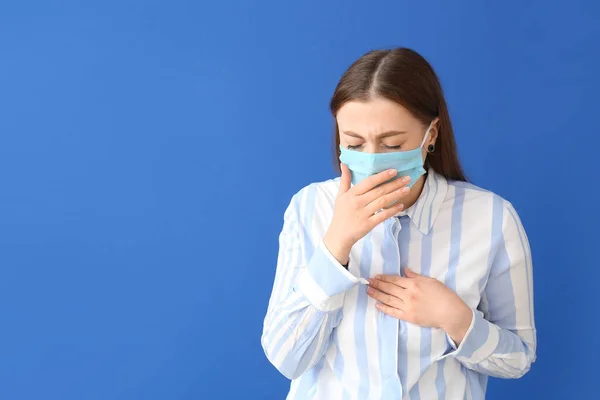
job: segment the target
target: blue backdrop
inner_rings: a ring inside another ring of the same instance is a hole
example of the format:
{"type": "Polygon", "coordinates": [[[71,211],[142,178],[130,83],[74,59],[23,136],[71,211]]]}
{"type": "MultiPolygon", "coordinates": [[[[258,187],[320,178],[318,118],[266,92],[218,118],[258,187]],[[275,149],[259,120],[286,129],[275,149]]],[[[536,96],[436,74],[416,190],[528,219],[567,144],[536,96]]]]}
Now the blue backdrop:
{"type": "Polygon", "coordinates": [[[267,362],[260,345],[262,322],[271,290],[283,213],[293,193],[310,182],[332,178],[329,99],[343,70],[370,48],[411,46],[432,61],[444,84],[464,165],[472,181],[509,199],[520,213],[533,249],[539,356],[530,373],[519,381],[490,381],[489,399],[547,399],[592,398],[597,386],[599,273],[596,249],[600,221],[597,203],[600,42],[600,2],[590,1],[419,2],[393,1],[216,2],[123,1],[4,1],[0,7],[0,394],[2,400],[213,399],[284,399],[289,383],[267,362]]]}

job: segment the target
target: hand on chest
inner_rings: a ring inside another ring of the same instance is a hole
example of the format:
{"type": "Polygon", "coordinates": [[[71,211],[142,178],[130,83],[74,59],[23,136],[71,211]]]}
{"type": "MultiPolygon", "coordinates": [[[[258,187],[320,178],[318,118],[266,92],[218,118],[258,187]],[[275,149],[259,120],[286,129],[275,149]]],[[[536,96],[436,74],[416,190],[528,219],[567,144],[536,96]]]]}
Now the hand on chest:
{"type": "Polygon", "coordinates": [[[400,219],[391,220],[375,229],[355,246],[351,254],[350,270],[353,274],[367,279],[380,274],[405,276],[404,268],[408,267],[419,274],[439,280],[459,295],[470,307],[475,307],[479,304],[481,289],[488,271],[489,256],[490,250],[473,238],[477,238],[477,234],[464,235],[464,231],[459,235],[450,228],[445,231],[440,229],[424,234],[412,224],[408,218],[404,217],[400,219]]]}

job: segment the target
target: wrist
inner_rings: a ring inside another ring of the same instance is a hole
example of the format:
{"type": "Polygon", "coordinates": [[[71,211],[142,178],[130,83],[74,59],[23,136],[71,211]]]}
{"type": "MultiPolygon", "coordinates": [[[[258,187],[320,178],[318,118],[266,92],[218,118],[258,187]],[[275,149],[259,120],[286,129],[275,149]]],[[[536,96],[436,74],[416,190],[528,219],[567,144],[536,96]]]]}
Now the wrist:
{"type": "Polygon", "coordinates": [[[327,249],[331,254],[339,263],[343,265],[347,265],[349,260],[349,255],[351,247],[343,244],[338,240],[332,239],[330,235],[326,234],[323,239],[324,244],[327,249]]]}
{"type": "Polygon", "coordinates": [[[460,306],[455,307],[453,312],[447,313],[448,317],[441,327],[455,343],[458,346],[463,340],[471,324],[473,316],[473,312],[469,306],[460,299],[460,306]]]}

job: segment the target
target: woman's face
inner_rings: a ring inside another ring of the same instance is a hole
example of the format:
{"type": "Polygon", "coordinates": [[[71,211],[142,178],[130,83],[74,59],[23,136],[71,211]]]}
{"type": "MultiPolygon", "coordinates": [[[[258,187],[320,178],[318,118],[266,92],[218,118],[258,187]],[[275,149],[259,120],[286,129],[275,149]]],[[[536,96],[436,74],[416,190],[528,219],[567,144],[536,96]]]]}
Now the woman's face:
{"type": "MultiPolygon", "coordinates": [[[[353,101],[344,104],[337,113],[337,121],[340,138],[340,144],[345,148],[370,153],[383,153],[412,150],[418,148],[421,143],[429,124],[425,125],[411,114],[407,109],[395,102],[378,97],[366,102],[353,101]]],[[[423,160],[426,155],[428,145],[433,144],[437,138],[437,122],[432,126],[428,137],[423,146],[423,160]]]]}

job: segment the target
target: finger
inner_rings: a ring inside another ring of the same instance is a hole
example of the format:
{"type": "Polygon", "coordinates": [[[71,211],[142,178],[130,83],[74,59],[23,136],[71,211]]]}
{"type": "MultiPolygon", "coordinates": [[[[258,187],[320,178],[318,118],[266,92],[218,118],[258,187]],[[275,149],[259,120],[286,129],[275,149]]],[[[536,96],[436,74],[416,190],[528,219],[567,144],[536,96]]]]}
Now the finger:
{"type": "MultiPolygon", "coordinates": [[[[407,185],[410,181],[410,177],[406,176],[405,177],[401,177],[390,182],[385,183],[374,188],[364,194],[360,196],[361,200],[365,204],[369,204],[385,195],[403,187],[407,185]]],[[[390,203],[384,204],[386,205],[390,203]]]]}
{"type": "Polygon", "coordinates": [[[420,276],[422,276],[417,273],[413,271],[407,267],[404,270],[406,277],[411,278],[415,278],[420,276]]]}
{"type": "Polygon", "coordinates": [[[365,211],[369,213],[369,215],[373,215],[377,212],[381,210],[386,210],[391,204],[396,202],[403,198],[411,190],[405,186],[400,188],[399,188],[390,193],[383,196],[373,201],[365,207],[365,211]]]}
{"type": "Polygon", "coordinates": [[[376,308],[380,311],[395,318],[403,320],[404,319],[406,314],[402,311],[398,309],[389,306],[381,303],[377,303],[379,304],[376,304],[376,308]]]}
{"type": "Polygon", "coordinates": [[[350,189],[351,185],[351,172],[346,164],[342,163],[340,163],[341,174],[340,185],[338,195],[342,194],[346,192],[350,189]]]}
{"type": "Polygon", "coordinates": [[[371,176],[363,180],[352,188],[356,195],[361,195],[369,191],[375,187],[389,180],[397,175],[397,170],[393,169],[389,169],[376,174],[371,176]]]}
{"type": "Polygon", "coordinates": [[[371,229],[387,219],[392,217],[404,209],[404,204],[399,202],[388,208],[384,209],[380,211],[378,210],[371,215],[368,220],[371,222],[372,227],[371,229]]]}
{"type": "Polygon", "coordinates": [[[401,309],[403,305],[401,301],[396,297],[386,293],[380,291],[371,287],[367,288],[367,294],[374,299],[379,301],[385,304],[395,308],[401,309]]]}
{"type": "Polygon", "coordinates": [[[378,290],[382,292],[396,297],[401,300],[402,293],[405,289],[393,283],[386,282],[378,279],[369,279],[369,286],[378,290]]]}
{"type": "Polygon", "coordinates": [[[379,275],[374,278],[376,279],[393,284],[394,284],[402,288],[407,289],[413,286],[413,281],[411,281],[411,279],[403,277],[396,275],[379,275]]]}

